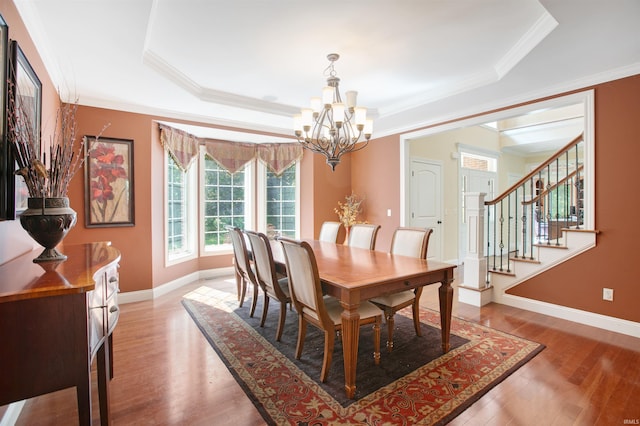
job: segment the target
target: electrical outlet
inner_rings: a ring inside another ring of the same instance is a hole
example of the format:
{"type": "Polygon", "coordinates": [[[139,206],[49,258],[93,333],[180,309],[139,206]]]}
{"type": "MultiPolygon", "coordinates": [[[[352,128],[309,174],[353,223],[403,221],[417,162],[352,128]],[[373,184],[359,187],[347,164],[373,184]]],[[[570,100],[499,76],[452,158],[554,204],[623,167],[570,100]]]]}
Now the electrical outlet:
{"type": "Polygon", "coordinates": [[[615,290],[608,288],[603,288],[603,300],[609,301],[613,301],[613,291],[615,290]]]}

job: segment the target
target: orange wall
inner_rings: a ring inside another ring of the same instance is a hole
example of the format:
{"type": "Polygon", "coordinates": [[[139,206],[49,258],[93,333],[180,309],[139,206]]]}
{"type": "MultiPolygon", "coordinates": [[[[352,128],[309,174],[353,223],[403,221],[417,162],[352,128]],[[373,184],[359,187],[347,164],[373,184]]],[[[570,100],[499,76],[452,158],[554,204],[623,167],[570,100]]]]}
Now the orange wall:
{"type": "MultiPolygon", "coordinates": [[[[8,0],[1,0],[0,5],[0,11],[9,28],[9,38],[17,41],[42,83],[42,137],[43,142],[50,140],[54,130],[55,122],[54,118],[59,102],[59,97],[39,55],[12,1],[8,0]]],[[[19,220],[0,221],[0,264],[40,246],[27,235],[20,225],[19,220]]]]}
{"type": "Polygon", "coordinates": [[[353,191],[364,198],[363,207],[363,220],[381,225],[376,241],[375,250],[388,252],[390,246],[393,232],[400,224],[400,173],[399,169],[400,159],[400,140],[398,134],[378,139],[372,140],[366,148],[352,154],[352,183],[353,191]],[[391,217],[387,216],[387,209],[391,209],[391,217]]]}
{"type": "MultiPolygon", "coordinates": [[[[640,321],[640,311],[637,307],[640,294],[637,278],[640,274],[640,262],[637,254],[640,235],[637,219],[640,203],[638,197],[628,195],[626,188],[636,182],[635,168],[640,152],[638,137],[640,133],[640,75],[595,86],[596,134],[596,228],[601,231],[595,248],[510,290],[511,294],[634,321],[640,321]],[[602,302],[602,289],[606,286],[615,289],[614,302],[602,302]]],[[[168,268],[164,267],[163,195],[162,152],[152,120],[165,118],[82,106],[78,112],[80,134],[96,134],[105,123],[111,123],[104,136],[134,139],[135,204],[136,226],[125,228],[84,228],[84,192],[81,172],[74,178],[70,190],[71,205],[78,213],[78,224],[67,236],[66,243],[102,240],[109,240],[122,251],[121,281],[123,291],[149,289],[194,271],[231,265],[230,256],[208,257],[168,268]]],[[[345,157],[332,173],[321,156],[305,153],[302,163],[301,186],[301,234],[306,238],[317,236],[321,223],[326,220],[337,220],[333,208],[352,191],[365,197],[363,220],[382,225],[375,248],[384,252],[389,245],[393,229],[399,225],[399,135],[394,135],[372,141],[366,149],[345,157]],[[386,217],[387,208],[392,210],[392,217],[386,217]]],[[[43,84],[43,135],[46,141],[53,129],[47,127],[57,108],[58,96],[12,2],[7,0],[0,0],[0,12],[8,23],[11,38],[18,40],[43,84]]],[[[0,264],[30,249],[35,245],[15,220],[0,222],[0,264]]]]}
{"type": "Polygon", "coordinates": [[[595,226],[602,233],[597,236],[597,247],[512,289],[507,293],[633,321],[640,322],[640,286],[637,281],[640,274],[640,257],[639,253],[640,229],[637,224],[640,208],[640,198],[629,191],[638,180],[636,174],[637,160],[640,156],[640,75],[595,86],[595,155],[596,159],[595,192],[596,209],[595,226]],[[602,287],[614,288],[614,302],[602,301],[602,287]]]}
{"type": "MultiPolygon", "coordinates": [[[[640,240],[640,229],[637,225],[640,198],[629,194],[628,189],[638,180],[635,171],[640,153],[640,119],[640,75],[595,86],[595,105],[596,175],[595,179],[596,227],[601,233],[597,238],[597,247],[511,289],[510,294],[633,321],[640,322],[638,275],[640,277],[640,259],[638,247],[640,240]],[[602,287],[614,288],[614,302],[602,301],[602,287]]],[[[389,246],[392,231],[399,223],[399,135],[374,140],[365,150],[352,154],[352,182],[354,191],[367,197],[366,221],[383,224],[375,248],[383,251],[389,246]],[[392,208],[392,218],[386,218],[386,208],[392,208]]]]}

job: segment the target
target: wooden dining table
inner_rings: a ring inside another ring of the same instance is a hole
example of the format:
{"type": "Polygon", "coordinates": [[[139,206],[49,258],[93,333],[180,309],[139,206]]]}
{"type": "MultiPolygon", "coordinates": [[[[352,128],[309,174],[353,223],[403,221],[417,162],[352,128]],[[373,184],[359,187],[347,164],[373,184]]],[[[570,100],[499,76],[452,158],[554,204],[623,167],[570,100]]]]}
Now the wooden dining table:
{"type": "MultiPolygon", "coordinates": [[[[339,299],[343,308],[342,317],[342,334],[345,382],[345,390],[348,398],[353,398],[356,390],[356,374],[359,337],[359,318],[358,307],[361,302],[378,296],[437,283],[441,283],[439,291],[442,349],[446,353],[450,347],[449,341],[452,311],[453,291],[451,284],[454,278],[453,271],[456,265],[381,252],[314,240],[305,240],[310,244],[314,252],[324,292],[339,299]]],[[[281,243],[273,240],[272,245],[273,258],[279,272],[286,273],[285,260],[281,243]]]]}

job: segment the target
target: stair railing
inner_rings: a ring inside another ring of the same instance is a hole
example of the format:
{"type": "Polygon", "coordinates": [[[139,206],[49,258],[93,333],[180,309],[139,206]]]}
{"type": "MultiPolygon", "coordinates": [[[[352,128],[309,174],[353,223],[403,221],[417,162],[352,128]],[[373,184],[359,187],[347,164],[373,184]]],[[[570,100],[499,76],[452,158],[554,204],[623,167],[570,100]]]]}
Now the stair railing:
{"type": "Polygon", "coordinates": [[[512,272],[510,259],[535,260],[534,247],[539,244],[561,245],[562,229],[571,227],[579,229],[584,223],[583,184],[583,164],[584,138],[582,133],[501,194],[492,200],[485,201],[485,215],[487,271],[487,283],[489,271],[512,272]]]}

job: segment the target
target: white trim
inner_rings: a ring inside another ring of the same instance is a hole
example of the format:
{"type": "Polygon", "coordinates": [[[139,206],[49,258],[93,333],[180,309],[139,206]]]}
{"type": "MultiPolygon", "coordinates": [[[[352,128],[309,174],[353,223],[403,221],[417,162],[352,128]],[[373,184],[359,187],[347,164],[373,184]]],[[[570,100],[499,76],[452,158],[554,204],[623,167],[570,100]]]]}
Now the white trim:
{"type": "MultiPolygon", "coordinates": [[[[413,122],[408,125],[399,125],[376,132],[374,137],[378,138],[415,131],[417,129],[436,125],[447,122],[459,122],[464,117],[470,117],[485,113],[489,111],[509,109],[511,106],[535,101],[544,98],[561,96],[560,98],[573,95],[560,95],[563,93],[577,90],[584,94],[586,88],[596,85],[632,76],[640,73],[640,61],[636,63],[575,80],[547,87],[543,89],[517,95],[507,98],[492,100],[483,104],[475,105],[466,109],[459,109],[453,112],[439,116],[432,116],[427,120],[420,122],[413,122]]],[[[420,132],[425,130],[417,130],[420,132]]]]}
{"type": "Polygon", "coordinates": [[[4,414],[0,419],[0,426],[13,426],[15,425],[24,406],[27,400],[22,400],[9,404],[4,414]]]}
{"type": "Polygon", "coordinates": [[[186,205],[186,209],[185,216],[187,229],[186,236],[187,240],[186,244],[187,248],[184,252],[174,254],[168,253],[168,228],[167,224],[168,210],[168,175],[167,171],[170,157],[167,151],[164,149],[164,161],[163,178],[164,182],[163,193],[164,197],[163,202],[163,210],[164,208],[163,220],[164,240],[163,240],[165,267],[174,265],[197,258],[198,254],[197,247],[197,205],[198,189],[196,172],[200,169],[197,161],[193,163],[185,173],[186,205]]]}
{"type": "Polygon", "coordinates": [[[180,288],[199,280],[216,278],[234,275],[234,267],[219,268],[197,271],[160,285],[151,289],[120,293],[118,296],[119,303],[124,304],[155,299],[180,288]]]}
{"type": "Polygon", "coordinates": [[[576,309],[525,298],[518,296],[507,294],[503,294],[501,302],[502,304],[550,316],[567,320],[594,327],[635,337],[640,339],[640,323],[576,309]]]}

